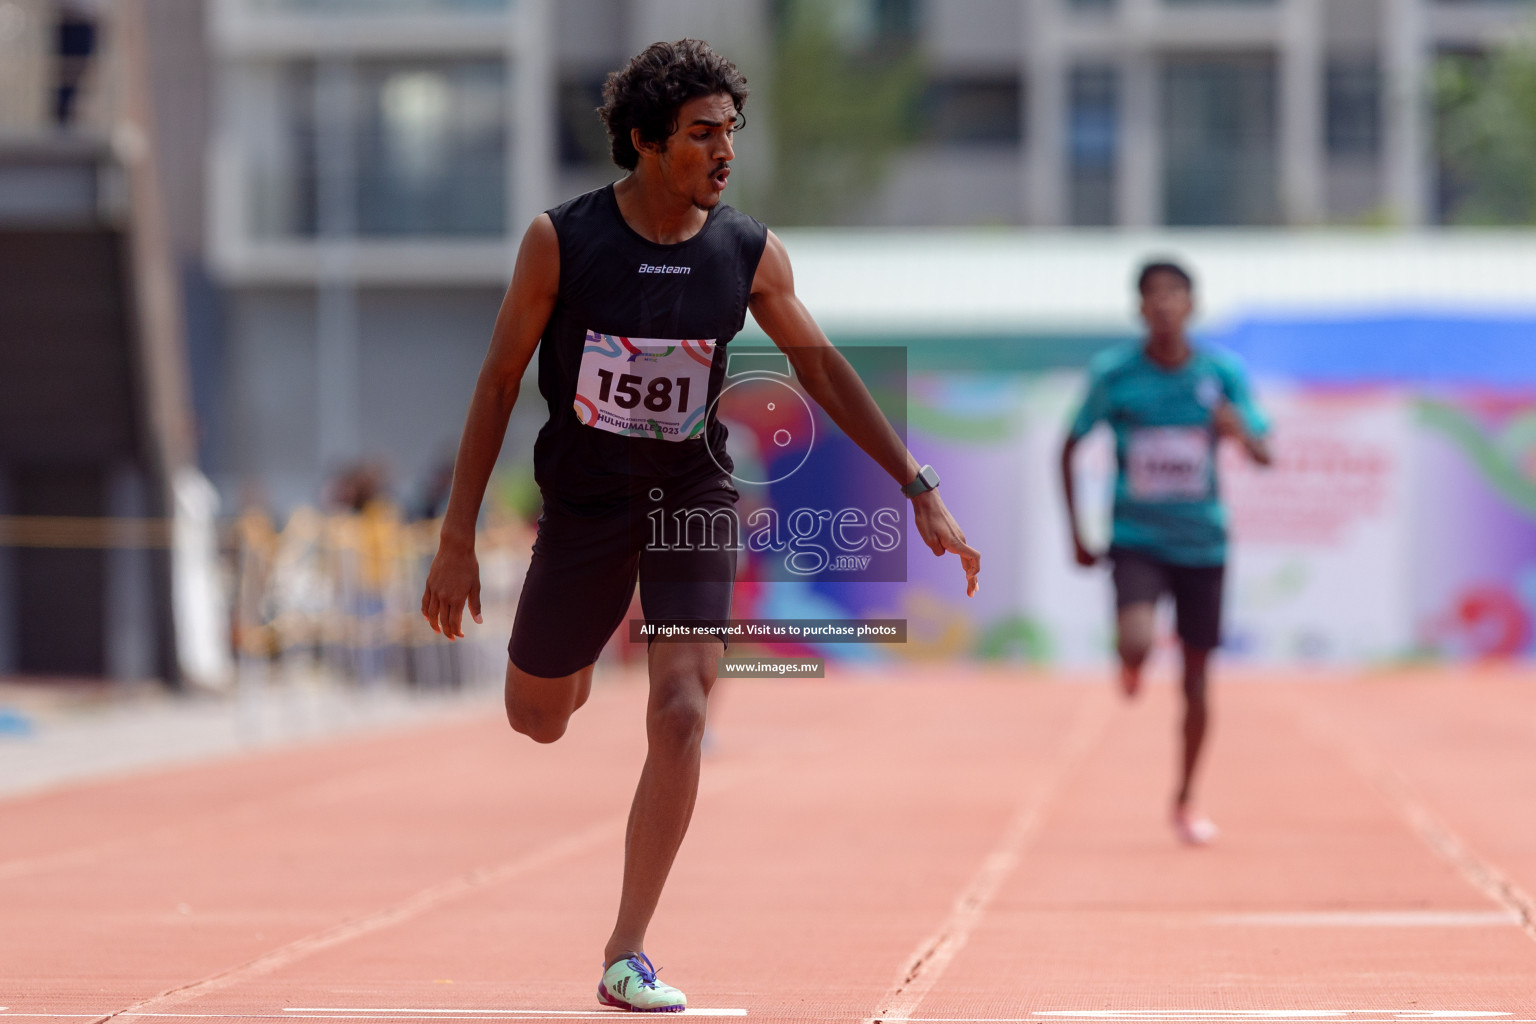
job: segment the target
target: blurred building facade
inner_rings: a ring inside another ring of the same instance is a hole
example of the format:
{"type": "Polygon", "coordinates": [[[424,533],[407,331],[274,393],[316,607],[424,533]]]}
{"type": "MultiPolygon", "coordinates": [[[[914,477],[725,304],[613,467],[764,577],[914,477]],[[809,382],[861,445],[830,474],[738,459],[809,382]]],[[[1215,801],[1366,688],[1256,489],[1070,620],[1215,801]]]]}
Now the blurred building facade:
{"type": "MultiPolygon", "coordinates": [[[[759,88],[740,148],[734,201],[748,206],[772,184],[773,47],[792,0],[167,0],[166,30],[185,36],[201,8],[202,46],[164,46],[158,58],[166,103],[184,108],[195,101],[170,84],[174,65],[209,64],[206,182],[173,192],[172,203],[202,202],[202,243],[186,245],[190,295],[202,294],[194,266],[208,267],[222,297],[205,333],[221,342],[192,348],[201,364],[196,398],[209,468],[226,496],[251,495],[281,508],[318,495],[321,481],[358,457],[382,455],[402,491],[448,457],[522,229],[538,210],[616,177],[594,110],[605,74],[649,41],[688,34],[709,38],[740,63],[759,88]]],[[[1530,18],[1532,4],[1502,0],[821,0],[812,6],[854,51],[871,39],[915,53],[924,76],[910,134],[863,191],[840,207],[839,224],[882,226],[1296,226],[1345,223],[1426,224],[1434,219],[1427,77],[1437,52],[1487,48],[1530,18]]],[[[525,446],[539,416],[526,401],[510,447],[525,446]]],[[[199,119],[177,118],[190,138],[199,119]]]]}
{"type": "MultiPolygon", "coordinates": [[[[325,481],[363,457],[380,463],[396,494],[408,501],[453,453],[464,409],[525,225],[555,201],[614,179],[618,170],[594,157],[595,106],[603,75],[630,53],[657,38],[692,33],[745,40],[764,15],[753,2],[579,0],[207,0],[207,44],[215,74],[205,204],[207,261],[221,287],[221,348],[206,409],[219,423],[205,460],[227,498],[262,502],[281,510],[317,498],[325,481]]],[[[511,430],[508,452],[522,457],[541,417],[528,393],[511,430]]]]}
{"type": "Polygon", "coordinates": [[[1334,223],[1384,223],[1410,227],[1433,222],[1429,76],[1437,54],[1483,50],[1514,37],[1532,20],[1531,4],[1504,0],[1024,0],[1018,3],[949,0],[924,6],[921,43],[933,72],[932,93],[992,102],[998,113],[968,139],[940,139],[899,166],[880,210],[883,223],[997,222],[1045,226],[1304,226],[1334,223]],[[965,182],[963,190],[940,187],[953,179],[965,182]]]}

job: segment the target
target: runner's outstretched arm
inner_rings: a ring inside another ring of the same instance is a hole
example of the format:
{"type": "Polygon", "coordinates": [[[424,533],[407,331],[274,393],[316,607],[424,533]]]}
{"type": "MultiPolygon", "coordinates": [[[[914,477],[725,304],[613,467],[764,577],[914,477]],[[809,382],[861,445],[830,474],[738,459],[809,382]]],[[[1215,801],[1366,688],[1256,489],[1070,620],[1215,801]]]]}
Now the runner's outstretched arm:
{"type": "MultiPolygon", "coordinates": [[[[834,348],[794,292],[793,272],[783,243],[770,231],[753,283],[749,306],[755,320],[789,359],[803,388],[844,432],[902,486],[912,481],[920,468],[845,357],[834,348]]],[[[947,551],[959,554],[967,579],[967,595],[975,594],[980,565],[980,553],[965,543],[965,536],[934,489],[913,498],[914,521],[925,544],[940,557],[947,551]]]]}
{"type": "Polygon", "coordinates": [[[478,566],[474,550],[476,521],[488,482],[503,443],[508,420],[518,396],[520,382],[555,306],[559,277],[559,247],[554,225],[546,214],[538,216],[529,227],[521,244],[511,283],[499,311],[487,355],[477,379],[456,459],[449,501],[441,529],[439,548],[428,574],[420,610],[433,630],[453,639],[463,637],[462,618],[466,600],[474,621],[481,622],[478,566]]]}

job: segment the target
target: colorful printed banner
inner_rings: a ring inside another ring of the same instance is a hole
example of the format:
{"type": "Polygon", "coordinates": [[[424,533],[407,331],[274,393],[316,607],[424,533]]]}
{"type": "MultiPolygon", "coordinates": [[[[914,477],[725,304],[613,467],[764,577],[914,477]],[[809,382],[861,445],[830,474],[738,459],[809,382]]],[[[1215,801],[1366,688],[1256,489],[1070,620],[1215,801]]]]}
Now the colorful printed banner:
{"type": "MultiPolygon", "coordinates": [[[[1260,664],[1329,663],[1364,664],[1420,657],[1506,657],[1536,653],[1536,392],[1464,387],[1430,393],[1402,384],[1373,387],[1290,384],[1258,377],[1259,400],[1273,418],[1276,465],[1264,471],[1225,449],[1220,466],[1235,538],[1227,583],[1227,658],[1260,664]]],[[[768,583],[751,592],[754,616],[902,617],[909,621],[909,643],[876,649],[844,645],[817,650],[830,658],[911,659],[959,657],[1059,664],[1103,664],[1112,652],[1112,599],[1107,569],[1080,570],[1072,559],[1060,493],[1058,449],[1083,385],[1078,374],[1018,375],[927,374],[910,381],[909,445],[919,458],[941,468],[944,498],[984,557],[981,591],[968,601],[957,560],[934,558],[909,527],[906,583],[768,583]]],[[[1098,550],[1106,546],[1113,456],[1108,437],[1096,432],[1078,451],[1077,484],[1086,535],[1098,550]]]]}

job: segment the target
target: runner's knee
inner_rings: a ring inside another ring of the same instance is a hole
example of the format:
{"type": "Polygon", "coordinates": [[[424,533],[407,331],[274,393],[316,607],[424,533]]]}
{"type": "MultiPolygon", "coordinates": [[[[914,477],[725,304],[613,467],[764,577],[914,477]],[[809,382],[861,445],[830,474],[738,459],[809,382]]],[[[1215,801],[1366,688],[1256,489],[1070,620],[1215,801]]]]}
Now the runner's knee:
{"type": "Polygon", "coordinates": [[[1123,663],[1137,667],[1148,658],[1153,646],[1155,627],[1155,605],[1132,604],[1121,608],[1117,616],[1117,651],[1123,663]]]}
{"type": "Polygon", "coordinates": [[[672,750],[680,750],[699,745],[702,738],[706,717],[706,702],[701,688],[674,687],[669,693],[652,703],[647,716],[648,735],[653,747],[659,746],[672,750]]]}
{"type": "Polygon", "coordinates": [[[1152,644],[1149,637],[1135,636],[1128,636],[1123,634],[1118,638],[1117,651],[1122,662],[1129,665],[1136,666],[1144,662],[1150,654],[1152,644]]]}
{"type": "Polygon", "coordinates": [[[1123,663],[1137,667],[1149,657],[1153,643],[1152,630],[1143,626],[1139,621],[1126,622],[1122,620],[1117,636],[1117,651],[1123,663]]]}
{"type": "Polygon", "coordinates": [[[570,717],[586,701],[590,686],[590,669],[578,672],[569,677],[548,679],[526,675],[509,662],[504,693],[505,709],[511,729],[542,743],[552,743],[564,734],[570,717]]]}
{"type": "Polygon", "coordinates": [[[569,714],[550,713],[546,711],[517,704],[509,698],[506,707],[508,720],[513,730],[529,737],[537,742],[546,744],[555,742],[565,733],[569,719],[569,714]]]}

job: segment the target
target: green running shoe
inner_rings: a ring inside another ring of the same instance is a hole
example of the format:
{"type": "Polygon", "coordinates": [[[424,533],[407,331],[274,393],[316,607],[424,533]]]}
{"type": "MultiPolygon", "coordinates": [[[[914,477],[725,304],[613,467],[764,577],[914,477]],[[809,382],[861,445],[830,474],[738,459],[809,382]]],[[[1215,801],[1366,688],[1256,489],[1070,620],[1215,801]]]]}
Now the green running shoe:
{"type": "Polygon", "coordinates": [[[657,970],[644,953],[637,953],[606,968],[598,987],[597,998],[601,1003],[634,1012],[680,1012],[686,1009],[686,996],[679,990],[657,980],[657,970]]]}

